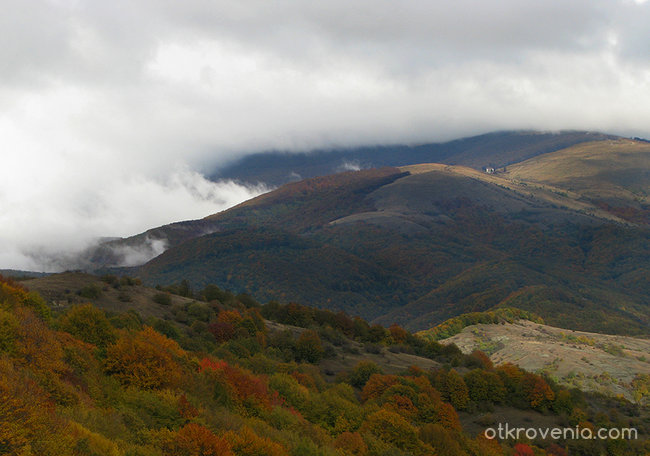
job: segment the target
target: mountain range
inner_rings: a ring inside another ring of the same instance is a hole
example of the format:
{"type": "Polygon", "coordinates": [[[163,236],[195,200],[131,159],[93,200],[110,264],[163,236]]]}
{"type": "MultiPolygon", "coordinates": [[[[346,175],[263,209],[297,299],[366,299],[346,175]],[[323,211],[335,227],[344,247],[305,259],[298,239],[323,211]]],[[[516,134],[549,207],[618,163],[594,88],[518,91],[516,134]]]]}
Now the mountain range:
{"type": "Polygon", "coordinates": [[[498,168],[522,161],[538,155],[569,147],[578,143],[615,139],[616,136],[594,132],[574,131],[548,132],[530,131],[500,131],[439,143],[383,145],[348,148],[321,149],[304,152],[270,151],[248,155],[232,162],[211,173],[213,179],[231,179],[250,184],[263,183],[274,187],[293,181],[350,170],[396,166],[431,162],[465,166],[477,169],[488,167],[498,168]]]}
{"type": "MultiPolygon", "coordinates": [[[[554,326],[611,333],[647,334],[649,325],[650,227],[650,143],[585,132],[552,133],[514,132],[492,134],[419,148],[375,149],[375,164],[395,163],[399,165],[349,171],[292,182],[226,211],[202,219],[163,226],[128,239],[111,241],[94,253],[93,265],[107,270],[116,264],[115,252],[127,247],[136,249],[154,242],[164,243],[166,251],[138,267],[117,270],[134,274],[150,285],[187,281],[196,289],[212,283],[234,291],[249,293],[259,300],[295,301],[308,305],[344,311],[387,325],[395,322],[413,330],[425,329],[459,314],[510,306],[533,312],[554,326]]],[[[313,158],[314,167],[307,171],[308,155],[284,157],[304,166],[283,169],[298,174],[320,174],[343,158],[349,162],[372,152],[371,147],[349,151],[318,152],[313,158]]],[[[272,166],[247,169],[262,181],[282,167],[281,159],[272,166]]],[[[230,177],[238,177],[232,167],[230,177]]]]}

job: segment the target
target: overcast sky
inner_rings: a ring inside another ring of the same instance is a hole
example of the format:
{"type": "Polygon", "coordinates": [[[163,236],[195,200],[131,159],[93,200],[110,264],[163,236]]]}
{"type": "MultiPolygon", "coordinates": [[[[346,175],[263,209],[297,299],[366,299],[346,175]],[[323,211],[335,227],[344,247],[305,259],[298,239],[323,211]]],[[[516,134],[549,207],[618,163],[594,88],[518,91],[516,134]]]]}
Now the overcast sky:
{"type": "Polygon", "coordinates": [[[0,153],[0,268],[42,268],[37,256],[80,247],[96,236],[127,236],[164,223],[205,216],[248,198],[261,190],[205,181],[202,174],[242,154],[275,148],[302,150],[320,146],[436,141],[499,129],[584,129],[650,137],[650,2],[627,0],[484,0],[428,1],[424,0],[304,1],[234,0],[230,1],[172,0],[3,0],[0,18],[0,153]]]}

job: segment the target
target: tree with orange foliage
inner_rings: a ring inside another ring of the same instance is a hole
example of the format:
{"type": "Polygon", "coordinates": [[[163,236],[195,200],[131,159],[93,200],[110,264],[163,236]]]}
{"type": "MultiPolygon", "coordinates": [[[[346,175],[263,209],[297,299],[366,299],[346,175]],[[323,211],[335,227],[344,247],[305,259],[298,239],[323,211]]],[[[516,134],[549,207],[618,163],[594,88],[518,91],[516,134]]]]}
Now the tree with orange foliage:
{"type": "Polygon", "coordinates": [[[342,432],[337,438],[334,443],[334,447],[340,449],[353,456],[365,456],[368,452],[368,447],[362,437],[358,432],[342,432]]]}
{"type": "Polygon", "coordinates": [[[10,360],[0,358],[0,454],[15,455],[72,456],[73,439],[69,435],[67,422],[56,415],[54,405],[44,390],[30,378],[20,373],[10,360]]]}
{"type": "Polygon", "coordinates": [[[529,401],[524,391],[522,382],[525,372],[524,370],[511,363],[505,363],[496,367],[495,371],[502,381],[507,391],[506,399],[509,404],[514,404],[518,407],[526,407],[529,401]]]}
{"type": "Polygon", "coordinates": [[[313,372],[305,372],[293,371],[289,374],[301,385],[307,388],[313,389],[317,389],[317,382],[313,372]]]}
{"type": "Polygon", "coordinates": [[[399,379],[396,375],[392,375],[372,374],[366,383],[362,391],[361,396],[363,402],[374,399],[378,399],[384,392],[392,386],[398,383],[399,379]]]}
{"type": "Polygon", "coordinates": [[[487,354],[480,350],[477,349],[472,352],[469,356],[480,364],[482,368],[488,370],[492,370],[494,366],[492,362],[487,354]]]}
{"type": "Polygon", "coordinates": [[[135,386],[146,389],[153,389],[178,386],[184,377],[184,368],[180,361],[185,357],[185,353],[176,342],[146,326],[142,330],[135,333],[127,333],[118,339],[116,343],[107,348],[107,355],[105,363],[105,369],[107,373],[114,376],[123,384],[135,386]]]}
{"type": "Polygon", "coordinates": [[[198,416],[199,412],[197,408],[192,405],[188,400],[185,394],[182,394],[178,400],[178,410],[180,415],[184,418],[189,420],[194,418],[198,416]]]}
{"type": "Polygon", "coordinates": [[[13,311],[19,322],[18,337],[16,344],[16,357],[20,363],[34,371],[57,375],[65,373],[69,370],[63,359],[64,355],[63,347],[55,332],[50,329],[31,309],[22,307],[13,311]]]}
{"type": "Polygon", "coordinates": [[[19,305],[21,305],[27,297],[27,290],[21,285],[9,278],[6,278],[0,274],[0,304],[6,309],[12,309],[19,305]]]}
{"type": "Polygon", "coordinates": [[[51,313],[49,308],[39,294],[35,292],[30,292],[20,284],[9,278],[6,278],[0,275],[0,309],[11,310],[21,307],[29,308],[41,319],[46,320],[50,318],[51,313]]]}
{"type": "Polygon", "coordinates": [[[546,381],[541,376],[527,372],[522,379],[522,384],[523,390],[532,408],[539,409],[549,407],[556,396],[546,381]]]}
{"type": "Polygon", "coordinates": [[[266,381],[247,370],[231,365],[225,361],[221,360],[215,361],[205,357],[200,364],[200,371],[204,372],[211,377],[215,382],[215,396],[225,405],[233,405],[237,407],[252,408],[260,408],[268,410],[278,401],[277,397],[270,394],[266,381]]]}
{"type": "Polygon", "coordinates": [[[225,439],[217,436],[207,428],[195,423],[189,423],[174,433],[164,433],[164,438],[161,436],[158,440],[162,441],[162,450],[167,454],[177,456],[232,456],[233,452],[231,450],[229,442],[225,439]]]}
{"type": "Polygon", "coordinates": [[[406,342],[408,336],[408,332],[400,326],[395,323],[389,327],[389,331],[391,336],[396,343],[402,343],[406,342]]]}
{"type": "Polygon", "coordinates": [[[412,380],[417,388],[419,394],[423,394],[432,399],[437,401],[441,401],[441,394],[437,389],[432,386],[428,378],[423,376],[413,377],[412,380]]]}
{"type": "Polygon", "coordinates": [[[273,441],[268,438],[261,437],[248,427],[244,427],[236,432],[232,431],[227,432],[224,437],[231,445],[234,453],[238,456],[289,456],[287,449],[282,445],[273,441]]]}
{"type": "Polygon", "coordinates": [[[440,408],[439,413],[439,420],[440,424],[447,428],[459,431],[462,429],[458,414],[451,404],[443,402],[440,408]]]}
{"type": "Polygon", "coordinates": [[[383,405],[386,409],[391,410],[401,415],[410,420],[417,416],[418,410],[411,399],[405,396],[396,394],[386,398],[383,405]]]}
{"type": "Polygon", "coordinates": [[[236,326],[241,322],[243,318],[240,312],[236,310],[224,310],[219,313],[217,317],[217,321],[221,323],[228,323],[234,326],[236,326]]]}
{"type": "Polygon", "coordinates": [[[529,445],[522,443],[516,443],[513,448],[514,452],[514,456],[535,456],[535,452],[534,451],[529,445]]]}
{"type": "Polygon", "coordinates": [[[495,439],[490,439],[486,437],[483,433],[480,433],[472,443],[476,446],[475,454],[483,456],[502,456],[504,453],[502,448],[499,442],[495,439]]]}
{"type": "Polygon", "coordinates": [[[217,321],[218,322],[211,323],[208,327],[208,331],[214,336],[215,340],[219,343],[227,342],[235,336],[236,330],[235,326],[229,322],[225,322],[217,321]]]}
{"type": "Polygon", "coordinates": [[[208,329],[218,343],[223,343],[235,337],[238,328],[244,318],[238,310],[222,310],[217,317],[217,321],[212,323],[208,327],[208,329]]]}
{"type": "Polygon", "coordinates": [[[517,366],[511,363],[505,363],[500,365],[496,368],[497,374],[501,377],[503,382],[506,387],[511,393],[516,391],[518,388],[524,375],[524,371],[517,366]]]}
{"type": "Polygon", "coordinates": [[[407,372],[408,376],[416,378],[417,377],[422,377],[426,375],[426,373],[423,369],[416,365],[412,365],[408,367],[407,372]]]}

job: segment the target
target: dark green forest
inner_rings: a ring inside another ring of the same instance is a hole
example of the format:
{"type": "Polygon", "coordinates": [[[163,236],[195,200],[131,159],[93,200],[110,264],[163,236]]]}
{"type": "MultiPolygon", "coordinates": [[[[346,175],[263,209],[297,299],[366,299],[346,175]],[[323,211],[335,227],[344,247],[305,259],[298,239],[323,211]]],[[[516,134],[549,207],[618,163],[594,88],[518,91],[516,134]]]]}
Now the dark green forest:
{"type": "Polygon", "coordinates": [[[316,307],[347,311],[386,326],[396,322],[411,330],[427,329],[460,314],[512,307],[535,313],[551,325],[582,330],[631,335],[648,333],[650,233],[648,226],[614,223],[539,201],[476,180],[434,172],[411,175],[391,168],[340,174],[293,183],[208,219],[216,225],[214,233],[183,241],[133,272],[150,285],[188,280],[195,289],[211,283],[252,295],[259,300],[298,301],[316,307]]]}

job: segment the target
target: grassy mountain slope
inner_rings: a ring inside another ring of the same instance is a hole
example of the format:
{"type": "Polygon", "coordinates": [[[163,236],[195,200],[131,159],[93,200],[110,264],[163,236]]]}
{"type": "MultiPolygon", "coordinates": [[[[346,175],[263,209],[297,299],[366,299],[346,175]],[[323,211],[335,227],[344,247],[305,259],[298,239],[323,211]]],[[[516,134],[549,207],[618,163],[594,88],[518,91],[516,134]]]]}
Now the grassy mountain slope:
{"type": "MultiPolygon", "coordinates": [[[[153,317],[162,318],[165,313],[165,307],[155,302],[154,298],[160,291],[144,286],[138,281],[126,279],[120,279],[110,276],[105,276],[103,280],[94,275],[80,272],[65,272],[27,280],[20,283],[41,295],[52,309],[57,310],[66,309],[72,306],[90,302],[108,312],[124,312],[134,308],[143,317],[153,317]]],[[[186,304],[192,300],[175,295],[170,297],[169,306],[186,304]]]]}
{"type": "Polygon", "coordinates": [[[612,336],[586,332],[562,330],[554,327],[522,320],[514,323],[473,325],[465,328],[458,334],[440,342],[456,344],[465,354],[477,349],[485,350],[496,365],[509,362],[534,372],[543,372],[555,378],[562,384],[586,390],[597,391],[614,395],[621,394],[631,400],[642,399],[635,387],[634,379],[641,375],[650,375],[650,340],[619,336],[612,336]]]}
{"type": "Polygon", "coordinates": [[[610,141],[586,143],[531,159],[508,167],[504,177],[511,180],[547,184],[578,194],[585,200],[619,217],[634,223],[650,224],[650,145],[646,142],[620,139],[610,141]]]}
{"type": "Polygon", "coordinates": [[[442,143],[367,147],[315,151],[307,153],[295,153],[277,152],[254,154],[246,157],[225,167],[214,174],[214,178],[234,179],[245,182],[254,183],[263,182],[270,185],[280,185],[294,180],[336,173],[354,166],[364,168],[373,168],[431,162],[460,165],[480,169],[486,166],[500,167],[525,160],[529,158],[585,142],[615,139],[615,136],[587,132],[571,131],[552,133],[529,131],[511,131],[485,134],[442,143]]]}

